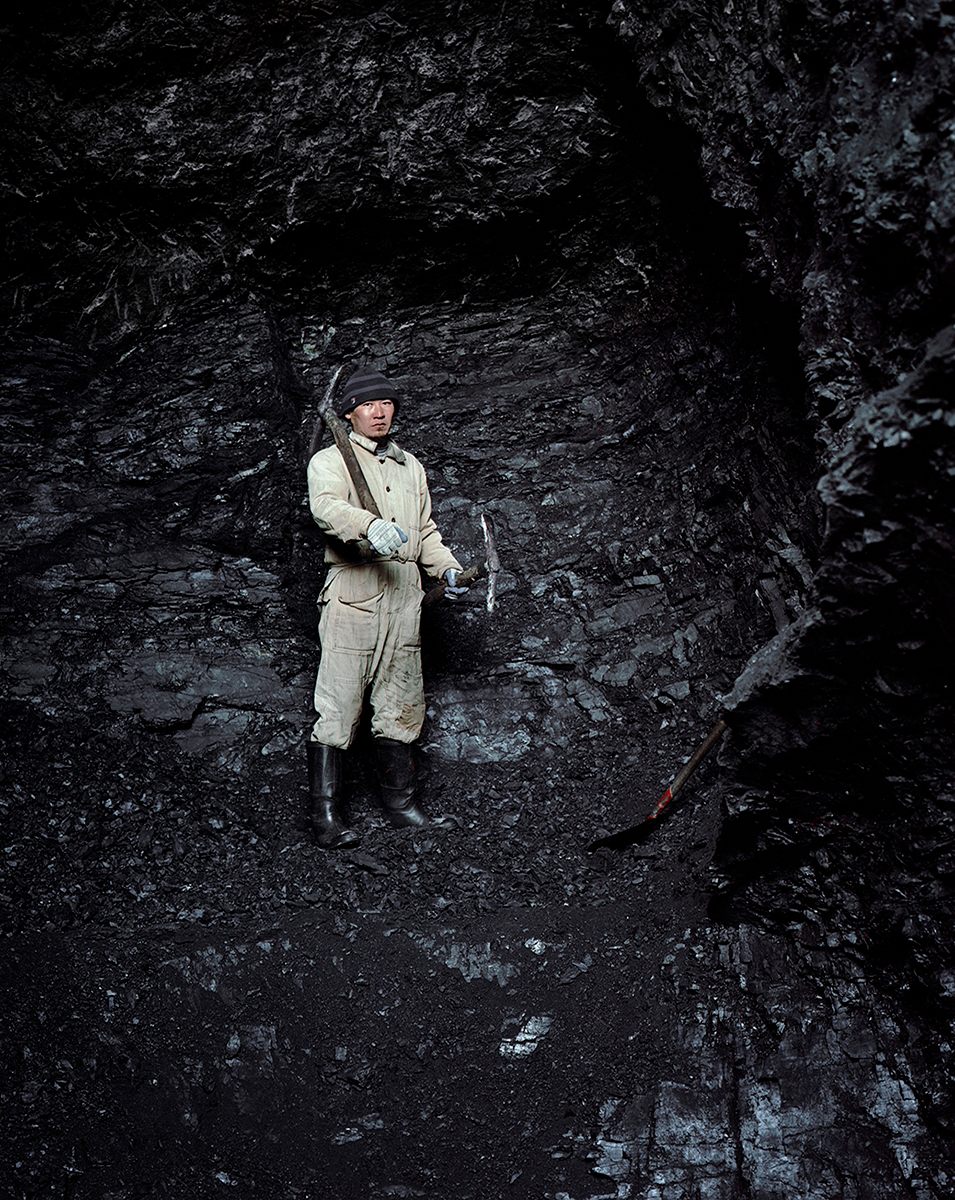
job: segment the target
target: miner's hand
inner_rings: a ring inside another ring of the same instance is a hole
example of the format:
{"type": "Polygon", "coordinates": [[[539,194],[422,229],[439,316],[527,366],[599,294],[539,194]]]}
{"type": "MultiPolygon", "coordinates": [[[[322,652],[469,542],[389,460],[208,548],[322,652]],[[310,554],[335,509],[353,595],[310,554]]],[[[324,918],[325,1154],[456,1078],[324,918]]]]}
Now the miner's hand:
{"type": "Polygon", "coordinates": [[[381,518],[376,518],[369,527],[366,536],[373,548],[379,555],[386,556],[392,555],[399,549],[401,545],[408,542],[408,535],[398,526],[381,518]]]}
{"type": "Polygon", "coordinates": [[[458,586],[457,582],[458,578],[458,573],[456,569],[449,568],[444,573],[444,579],[446,584],[445,593],[452,598],[464,595],[468,590],[468,586],[458,586]]]}

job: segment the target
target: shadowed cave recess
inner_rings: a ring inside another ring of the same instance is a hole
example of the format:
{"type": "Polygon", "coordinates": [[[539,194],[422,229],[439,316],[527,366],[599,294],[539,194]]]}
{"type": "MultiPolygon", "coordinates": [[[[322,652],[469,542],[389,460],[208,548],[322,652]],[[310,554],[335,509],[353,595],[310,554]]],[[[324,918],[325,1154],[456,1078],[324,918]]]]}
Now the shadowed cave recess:
{"type": "Polygon", "coordinates": [[[927,1200],[952,1194],[951,703],[953,272],[955,3],[643,3],[148,3],[18,5],[5,31],[5,270],[3,553],[4,1194],[19,1197],[540,1197],[549,1200],[927,1200]],[[482,557],[481,512],[493,516],[503,569],[497,611],[485,612],[483,588],[427,611],[423,628],[428,718],[420,754],[425,799],[457,822],[449,831],[398,834],[382,824],[364,730],[346,768],[358,850],[324,854],[306,831],[305,759],[323,550],[305,501],[304,466],[319,396],[339,363],[369,363],[395,380],[404,398],[397,437],[426,464],[440,528],[464,562],[482,557]],[[594,837],[640,820],[721,713],[730,732],[645,844],[587,854],[594,837]]]}

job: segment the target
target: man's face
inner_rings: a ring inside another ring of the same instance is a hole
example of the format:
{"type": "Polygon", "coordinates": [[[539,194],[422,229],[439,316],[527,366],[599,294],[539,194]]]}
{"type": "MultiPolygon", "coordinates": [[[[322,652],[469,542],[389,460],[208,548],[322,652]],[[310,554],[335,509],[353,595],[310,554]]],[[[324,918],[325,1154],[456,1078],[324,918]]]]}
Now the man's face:
{"type": "Polygon", "coordinates": [[[390,431],[394,417],[394,402],[389,399],[377,399],[360,403],[346,415],[355,432],[367,438],[378,440],[386,438],[390,431]]]}

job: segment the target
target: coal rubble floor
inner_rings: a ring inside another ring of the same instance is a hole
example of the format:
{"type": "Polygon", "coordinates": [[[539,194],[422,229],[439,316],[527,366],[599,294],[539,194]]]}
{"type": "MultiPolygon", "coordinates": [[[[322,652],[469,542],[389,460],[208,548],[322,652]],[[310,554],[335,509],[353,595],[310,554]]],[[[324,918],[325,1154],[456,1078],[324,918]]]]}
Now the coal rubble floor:
{"type": "MultiPolygon", "coordinates": [[[[108,846],[100,848],[101,884],[74,896],[72,926],[56,911],[44,927],[8,938],[4,1008],[20,1014],[12,1036],[20,1055],[3,1108],[8,1129],[5,1194],[111,1198],[154,1196],[372,1197],[522,1196],[570,1200],[632,1198],[937,1195],[920,1175],[921,1114],[896,1051],[901,1037],[836,943],[715,927],[706,917],[708,869],[719,817],[719,788],[707,771],[647,843],[620,854],[584,852],[594,830],[573,819],[584,798],[595,807],[593,780],[555,793],[547,812],[498,768],[485,767],[480,794],[462,767],[431,782],[432,803],[457,819],[449,831],[414,833],[386,829],[360,776],[353,780],[360,849],[329,856],[309,842],[296,780],[270,792],[245,827],[208,788],[191,793],[207,808],[208,833],[176,847],[152,846],[131,809],[103,824],[128,868],[127,822],[143,862],[160,859],[167,887],[116,869],[123,884],[110,892],[108,846]],[[888,1189],[843,1186],[877,1161],[888,1189]]],[[[601,800],[609,817],[638,816],[646,797],[609,788],[601,800]]],[[[54,872],[69,849],[51,836],[47,862],[54,872]]],[[[157,786],[155,799],[183,784],[172,778],[157,786]]]]}
{"type": "MultiPolygon", "coordinates": [[[[454,778],[442,780],[455,827],[432,834],[387,829],[358,779],[354,820],[365,836],[358,850],[330,856],[313,846],[303,826],[302,798],[291,781],[260,830],[227,828],[221,807],[201,844],[169,850],[166,892],[144,880],[110,893],[104,856],[102,886],[77,897],[72,928],[57,920],[8,940],[5,1004],[20,1012],[16,1108],[30,1114],[8,1160],[10,1194],[87,1196],[202,1195],[324,1196],[615,1195],[630,1162],[607,1130],[628,1096],[681,1080],[675,1042],[683,991],[700,987],[685,970],[677,994],[671,972],[678,946],[710,961],[697,935],[703,915],[703,870],[715,828],[715,798],[700,792],[659,831],[657,843],[616,856],[583,852],[593,829],[571,821],[575,797],[559,797],[552,814],[531,811],[489,771],[487,792],[455,800],[454,778]]],[[[52,840],[46,860],[52,871],[69,848],[52,840]]],[[[104,833],[129,856],[124,835],[104,833]]],[[[164,849],[140,843],[143,860],[164,849]]]]}

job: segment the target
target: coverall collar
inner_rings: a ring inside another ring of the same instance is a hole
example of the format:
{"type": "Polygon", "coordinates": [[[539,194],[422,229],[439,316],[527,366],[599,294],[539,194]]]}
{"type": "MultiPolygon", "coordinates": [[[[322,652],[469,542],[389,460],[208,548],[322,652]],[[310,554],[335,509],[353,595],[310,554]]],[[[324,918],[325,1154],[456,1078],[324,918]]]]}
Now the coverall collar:
{"type": "Polygon", "coordinates": [[[353,430],[349,432],[349,439],[370,452],[381,457],[391,457],[399,464],[405,464],[405,455],[392,439],[383,446],[371,439],[364,437],[353,430]]]}

